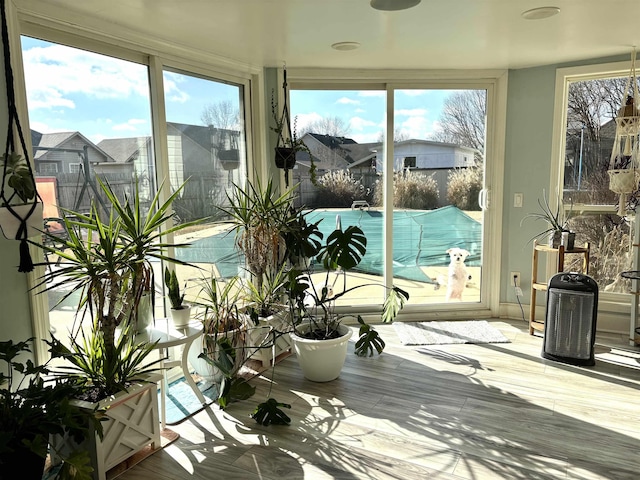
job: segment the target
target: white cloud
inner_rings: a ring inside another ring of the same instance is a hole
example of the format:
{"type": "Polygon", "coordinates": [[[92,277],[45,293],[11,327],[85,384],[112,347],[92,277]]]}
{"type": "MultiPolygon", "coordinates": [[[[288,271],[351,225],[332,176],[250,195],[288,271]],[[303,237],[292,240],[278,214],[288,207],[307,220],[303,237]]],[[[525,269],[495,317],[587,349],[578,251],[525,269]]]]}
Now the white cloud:
{"type": "Polygon", "coordinates": [[[114,125],[110,128],[115,131],[129,131],[134,132],[138,130],[138,125],[146,124],[147,122],[142,119],[131,119],[126,122],[114,125]]]}
{"type": "Polygon", "coordinates": [[[59,131],[59,129],[52,128],[52,127],[45,123],[41,122],[30,122],[30,128],[40,133],[53,133],[59,131]]]}
{"type": "Polygon", "coordinates": [[[165,96],[168,102],[184,103],[188,101],[190,97],[188,94],[180,89],[178,84],[184,81],[182,75],[171,72],[164,72],[163,79],[165,96]]]}
{"type": "Polygon", "coordinates": [[[413,109],[399,109],[394,112],[396,116],[426,116],[428,112],[427,109],[420,108],[417,108],[413,109]]]}
{"type": "Polygon", "coordinates": [[[355,116],[357,117],[353,117],[349,120],[349,124],[352,129],[357,131],[361,131],[368,127],[374,127],[379,125],[375,122],[359,117],[355,116]]]}
{"type": "Polygon", "coordinates": [[[411,116],[399,124],[401,131],[406,132],[410,138],[425,139],[431,137],[434,131],[435,122],[429,121],[425,116],[411,116]]]}
{"type": "Polygon", "coordinates": [[[360,108],[358,108],[354,111],[357,113],[365,113],[366,111],[367,110],[360,108]]]}
{"type": "Polygon", "coordinates": [[[342,97],[335,102],[339,104],[344,104],[359,105],[361,102],[357,100],[351,99],[347,97],[342,97]]]}
{"type": "Polygon", "coordinates": [[[292,129],[294,128],[293,124],[295,123],[297,131],[301,131],[307,126],[322,119],[322,116],[316,112],[306,113],[296,115],[294,119],[292,119],[292,129]]]}
{"type": "Polygon", "coordinates": [[[133,63],[61,45],[51,45],[51,46],[31,48],[23,52],[24,67],[30,108],[75,107],[74,101],[70,98],[72,94],[82,94],[89,98],[100,99],[126,98],[132,96],[148,97],[148,79],[146,67],[133,63]]]}
{"type": "Polygon", "coordinates": [[[373,132],[371,133],[363,133],[352,135],[351,138],[358,143],[374,143],[379,141],[380,134],[378,133],[373,132]]]}
{"type": "Polygon", "coordinates": [[[396,91],[397,93],[407,95],[405,96],[415,97],[424,95],[428,93],[428,90],[410,89],[406,89],[408,90],[398,90],[396,91]]]}

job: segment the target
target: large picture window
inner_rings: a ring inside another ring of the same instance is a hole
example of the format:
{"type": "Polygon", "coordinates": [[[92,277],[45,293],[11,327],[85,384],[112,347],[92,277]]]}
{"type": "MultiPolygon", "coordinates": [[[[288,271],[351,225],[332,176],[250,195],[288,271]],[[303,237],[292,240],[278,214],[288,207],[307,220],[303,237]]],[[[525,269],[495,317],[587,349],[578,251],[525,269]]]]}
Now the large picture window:
{"type": "Polygon", "coordinates": [[[620,276],[621,272],[632,269],[637,248],[633,248],[634,212],[640,199],[637,188],[621,208],[618,204],[621,198],[611,190],[608,173],[616,129],[615,116],[626,101],[624,92],[627,81],[624,70],[603,72],[594,67],[589,74],[567,74],[565,83],[564,126],[564,148],[560,173],[562,189],[562,207],[570,217],[569,227],[576,232],[576,242],[581,245],[588,242],[591,250],[589,274],[596,280],[603,293],[629,293],[629,281],[620,276]],[[620,208],[627,211],[626,215],[619,215],[620,208]]]}
{"type": "MultiPolygon", "coordinates": [[[[235,184],[241,185],[247,174],[244,104],[246,86],[164,67],[162,79],[153,78],[145,58],[131,53],[138,61],[110,56],[22,35],[22,51],[37,187],[44,204],[46,230],[63,224],[54,220],[66,210],[87,213],[93,201],[104,215],[109,215],[109,201],[100,188],[100,182],[108,183],[120,199],[132,194],[137,184],[143,212],[162,183],[173,192],[185,182],[183,193],[173,202],[175,223],[207,217],[198,232],[190,231],[173,241],[177,243],[187,242],[198,236],[191,248],[169,253],[222,277],[230,271],[237,274],[240,257],[221,253],[213,224],[220,217],[217,208],[226,197],[226,191],[235,184]],[[152,108],[167,112],[163,127],[152,124],[152,108]],[[150,82],[162,85],[163,96],[159,98],[151,96],[150,82]],[[159,141],[153,134],[166,131],[166,142],[159,141]]],[[[72,327],[80,295],[65,298],[65,288],[56,288],[49,291],[49,321],[52,331],[64,331],[72,327]]],[[[163,294],[163,266],[160,261],[152,260],[155,280],[156,317],[166,316],[163,294]]],[[[182,270],[178,274],[185,280],[196,274],[182,270]]],[[[56,259],[48,258],[51,268],[57,268],[56,259]]]]}

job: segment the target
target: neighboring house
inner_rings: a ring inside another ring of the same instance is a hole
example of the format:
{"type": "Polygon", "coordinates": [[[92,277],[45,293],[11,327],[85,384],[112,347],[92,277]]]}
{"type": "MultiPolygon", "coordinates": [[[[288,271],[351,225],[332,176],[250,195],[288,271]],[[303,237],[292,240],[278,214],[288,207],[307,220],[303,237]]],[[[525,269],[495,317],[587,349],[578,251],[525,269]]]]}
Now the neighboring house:
{"type": "MultiPolygon", "coordinates": [[[[312,153],[319,177],[329,170],[347,169],[368,188],[373,188],[376,179],[382,172],[382,152],[383,144],[379,142],[360,144],[349,138],[307,133],[301,138],[312,153]]],[[[453,168],[464,168],[475,166],[475,157],[478,153],[475,149],[448,143],[424,140],[411,139],[394,143],[394,172],[409,170],[433,176],[438,185],[441,205],[446,205],[448,177],[453,168]]],[[[308,171],[310,161],[301,155],[297,162],[301,170],[308,171]]]]}
{"type": "Polygon", "coordinates": [[[92,165],[116,162],[113,158],[79,132],[39,133],[32,130],[32,139],[34,150],[34,162],[36,174],[46,176],[54,176],[67,173],[76,174],[80,171],[83,160],[82,155],[86,146],[88,162],[92,165]]]}
{"type": "Polygon", "coordinates": [[[95,173],[120,173],[133,174],[134,170],[140,176],[148,175],[153,178],[153,162],[151,141],[151,137],[147,136],[143,137],[135,137],[108,139],[104,139],[98,143],[98,147],[110,156],[115,161],[101,163],[94,166],[95,173]]]}

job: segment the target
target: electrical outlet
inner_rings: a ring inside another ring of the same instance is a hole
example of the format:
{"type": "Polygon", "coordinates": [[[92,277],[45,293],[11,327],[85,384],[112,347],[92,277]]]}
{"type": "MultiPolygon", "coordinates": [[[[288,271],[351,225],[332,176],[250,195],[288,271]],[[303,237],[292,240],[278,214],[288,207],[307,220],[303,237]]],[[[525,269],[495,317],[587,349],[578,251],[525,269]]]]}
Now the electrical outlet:
{"type": "Polygon", "coordinates": [[[509,285],[512,287],[520,287],[520,272],[515,271],[517,272],[512,271],[511,273],[510,271],[509,281],[509,285]]]}

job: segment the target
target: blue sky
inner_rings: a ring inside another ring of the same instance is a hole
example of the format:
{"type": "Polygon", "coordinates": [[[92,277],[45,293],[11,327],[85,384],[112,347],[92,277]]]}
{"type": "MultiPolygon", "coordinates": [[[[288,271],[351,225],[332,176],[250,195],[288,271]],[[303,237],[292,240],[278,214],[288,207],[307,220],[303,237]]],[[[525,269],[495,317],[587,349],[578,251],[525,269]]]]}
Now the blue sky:
{"type": "MultiPolygon", "coordinates": [[[[22,37],[23,56],[31,127],[42,133],[78,131],[96,143],[105,138],[145,136],[152,134],[147,69],[141,65],[27,37],[22,37]]],[[[341,117],[349,127],[348,136],[360,143],[377,141],[384,125],[385,95],[384,91],[291,91],[291,115],[297,118],[299,128],[322,117],[341,117]]],[[[170,72],[164,72],[167,117],[168,121],[200,125],[203,108],[207,105],[221,101],[231,101],[235,105],[239,105],[239,87],[170,72]]],[[[450,92],[442,90],[397,91],[395,101],[396,127],[411,138],[429,138],[440,127],[438,123],[443,102],[450,92]]]]}

